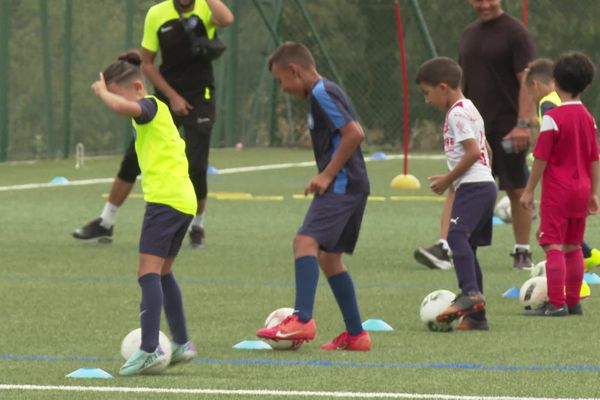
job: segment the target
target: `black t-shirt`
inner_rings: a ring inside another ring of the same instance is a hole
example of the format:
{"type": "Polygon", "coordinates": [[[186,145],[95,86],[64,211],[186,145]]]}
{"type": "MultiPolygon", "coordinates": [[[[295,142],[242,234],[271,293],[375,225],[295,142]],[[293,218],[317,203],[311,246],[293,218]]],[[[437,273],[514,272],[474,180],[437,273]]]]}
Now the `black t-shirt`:
{"type": "Polygon", "coordinates": [[[518,107],[519,83],[516,75],[523,71],[529,62],[535,58],[536,54],[531,36],[521,22],[504,13],[499,18],[486,22],[476,21],[466,28],[461,39],[459,50],[459,63],[463,70],[464,95],[472,100],[484,119],[487,136],[504,135],[510,131],[516,124],[518,116],[518,107]]]}

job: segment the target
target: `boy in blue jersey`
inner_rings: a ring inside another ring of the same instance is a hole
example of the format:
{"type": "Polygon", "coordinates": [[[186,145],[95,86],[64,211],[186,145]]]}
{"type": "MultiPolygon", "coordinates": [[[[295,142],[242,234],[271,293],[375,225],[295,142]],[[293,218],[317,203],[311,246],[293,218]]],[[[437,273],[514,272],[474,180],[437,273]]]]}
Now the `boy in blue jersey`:
{"type": "Polygon", "coordinates": [[[143,178],[142,185],[146,207],[139,247],[138,280],[142,294],[140,309],[141,337],[140,349],[129,358],[119,371],[120,375],[133,375],[163,371],[168,359],[159,344],[160,317],[163,306],[173,337],[171,364],[191,361],[196,354],[195,345],[188,339],[181,292],[172,271],[172,267],[190,222],[195,214],[197,205],[194,189],[189,177],[184,143],[179,134],[166,104],[152,96],[148,96],[140,68],[141,58],[135,51],[123,55],[100,74],[100,79],[92,85],[93,92],[114,112],[131,118],[135,133],[135,148],[143,178]]]}
{"type": "Polygon", "coordinates": [[[305,194],[314,193],[314,198],[294,241],[294,251],[296,286],[295,312],[276,327],[257,330],[258,337],[276,340],[310,341],[316,336],[316,326],[312,315],[320,267],[325,275],[341,310],[345,322],[346,330],[330,342],[320,347],[324,350],[368,351],[372,347],[368,332],[363,330],[353,282],[342,260],[342,252],[352,254],[357,241],[370,187],[360,144],[364,138],[363,129],[356,120],[355,113],[348,97],[340,87],[319,75],[313,56],[303,44],[288,41],[274,51],[269,60],[269,69],[284,91],[309,102],[308,121],[316,161],[319,173],[309,181],[305,189],[305,194]]]}
{"type": "MultiPolygon", "coordinates": [[[[531,62],[526,70],[525,85],[536,105],[539,126],[541,127],[543,116],[549,111],[561,105],[561,100],[556,91],[553,77],[554,63],[551,59],[540,58],[531,62]]],[[[584,258],[585,271],[590,271],[595,267],[600,265],[600,251],[596,248],[591,248],[584,240],[581,245],[584,258]]]]}

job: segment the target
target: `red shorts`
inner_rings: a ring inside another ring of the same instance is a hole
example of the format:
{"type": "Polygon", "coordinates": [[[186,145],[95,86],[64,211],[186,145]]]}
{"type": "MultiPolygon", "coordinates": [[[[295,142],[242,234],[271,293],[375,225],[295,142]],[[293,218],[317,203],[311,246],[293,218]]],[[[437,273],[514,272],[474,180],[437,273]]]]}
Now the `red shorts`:
{"type": "Polygon", "coordinates": [[[581,244],[583,240],[586,223],[586,217],[582,217],[572,218],[566,217],[552,213],[548,213],[541,210],[541,217],[540,226],[537,233],[538,241],[540,245],[559,244],[581,244]]]}

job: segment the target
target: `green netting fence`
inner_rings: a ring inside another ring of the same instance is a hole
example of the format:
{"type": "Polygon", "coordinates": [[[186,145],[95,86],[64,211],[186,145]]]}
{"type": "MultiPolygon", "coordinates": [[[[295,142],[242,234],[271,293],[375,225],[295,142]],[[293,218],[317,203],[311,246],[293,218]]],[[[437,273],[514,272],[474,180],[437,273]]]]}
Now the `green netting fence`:
{"type": "MultiPolygon", "coordinates": [[[[228,44],[228,51],[215,64],[218,116],[212,139],[212,147],[227,147],[241,141],[246,146],[304,146],[308,144],[306,105],[280,92],[266,70],[267,57],[278,41],[292,40],[305,42],[313,51],[321,73],[342,85],[351,97],[367,133],[368,146],[399,149],[402,145],[403,109],[401,72],[393,0],[225,0],[237,18],[234,25],[221,31],[221,38],[228,44]]],[[[130,140],[131,130],[127,121],[111,114],[91,92],[90,87],[100,71],[125,49],[139,47],[145,13],[155,0],[0,0],[0,161],[69,157],[74,153],[76,143],[83,143],[87,155],[120,153],[130,140]]],[[[439,149],[439,125],[444,116],[425,105],[413,82],[417,67],[434,54],[456,57],[461,31],[477,18],[466,0],[400,0],[408,62],[410,125],[410,144],[412,149],[439,149]]],[[[526,8],[527,22],[540,56],[554,57],[567,50],[583,50],[596,62],[600,62],[600,48],[596,44],[599,28],[596,20],[600,13],[600,2],[593,0],[563,1],[557,0],[534,0],[526,8]]],[[[597,80],[583,98],[594,115],[600,111],[600,85],[597,80]]],[[[503,0],[505,10],[520,20],[524,14],[524,0],[503,0]]]]}

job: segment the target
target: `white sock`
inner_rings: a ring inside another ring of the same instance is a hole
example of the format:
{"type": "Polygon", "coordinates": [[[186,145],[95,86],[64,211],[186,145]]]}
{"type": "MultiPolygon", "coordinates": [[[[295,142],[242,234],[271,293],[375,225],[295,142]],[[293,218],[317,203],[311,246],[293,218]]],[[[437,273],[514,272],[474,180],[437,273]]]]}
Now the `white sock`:
{"type": "Polygon", "coordinates": [[[109,229],[113,226],[116,219],[116,215],[119,207],[107,201],[100,216],[101,220],[100,225],[108,229],[109,229]]]}
{"type": "Polygon", "coordinates": [[[530,251],[530,245],[528,244],[515,244],[514,247],[513,251],[515,252],[519,249],[523,249],[529,251],[530,251]]]}
{"type": "Polygon", "coordinates": [[[204,214],[206,213],[202,212],[204,213],[198,214],[192,219],[191,226],[198,226],[203,227],[204,218],[204,214]]]}
{"type": "Polygon", "coordinates": [[[448,243],[446,239],[439,239],[438,243],[441,243],[443,247],[446,251],[450,251],[450,248],[448,243]]]}

